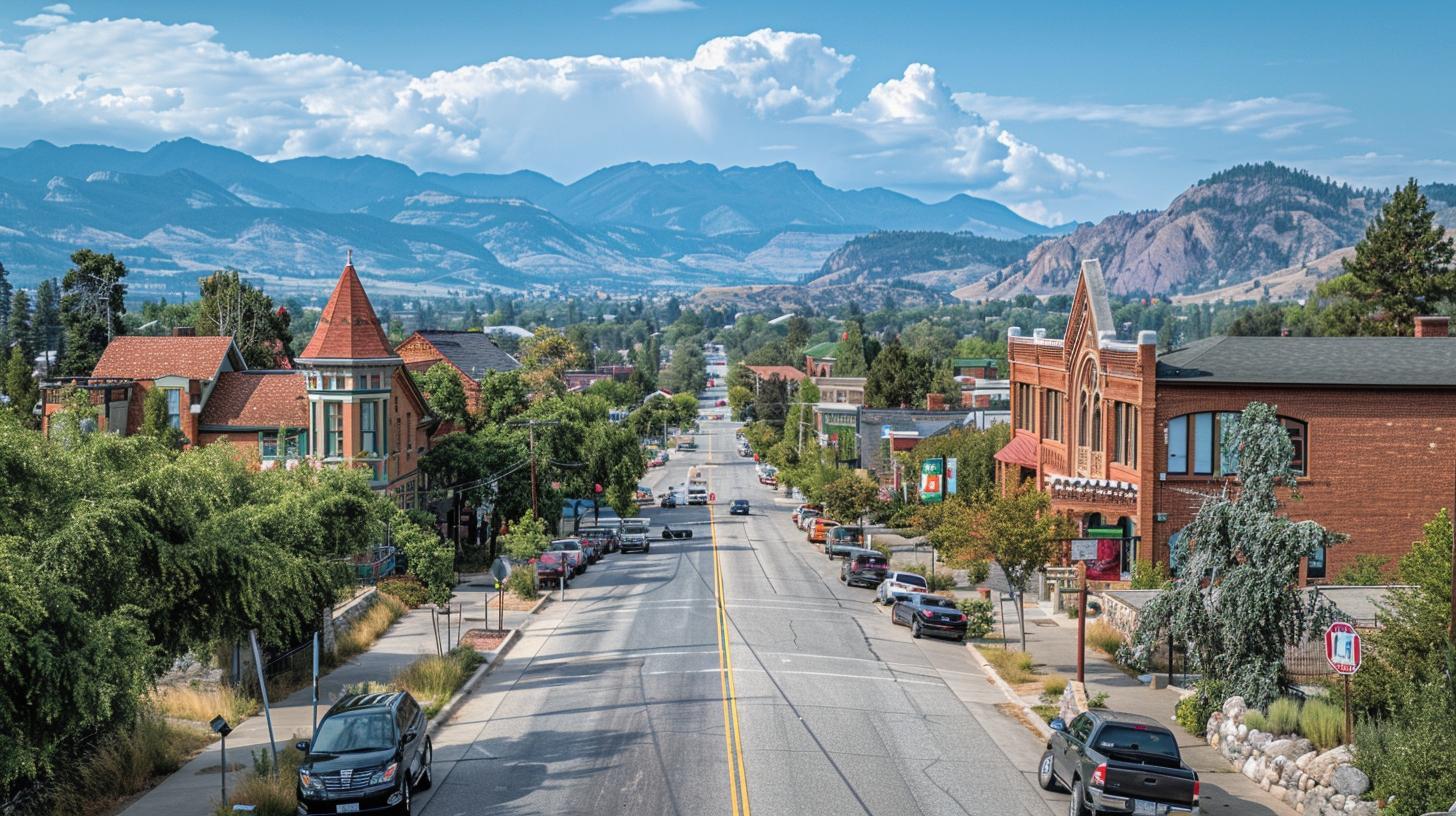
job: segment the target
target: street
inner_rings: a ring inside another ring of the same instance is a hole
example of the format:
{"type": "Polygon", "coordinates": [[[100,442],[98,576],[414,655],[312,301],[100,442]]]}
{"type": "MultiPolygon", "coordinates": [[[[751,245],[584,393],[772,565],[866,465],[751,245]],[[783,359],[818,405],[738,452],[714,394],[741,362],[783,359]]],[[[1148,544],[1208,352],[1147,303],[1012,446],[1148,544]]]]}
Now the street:
{"type": "Polygon", "coordinates": [[[688,466],[699,465],[717,499],[711,507],[643,508],[654,527],[650,554],[613,554],[572,583],[564,603],[549,604],[516,647],[435,739],[435,789],[418,796],[417,805],[428,816],[467,814],[800,814],[1048,814],[1065,810],[1065,798],[1039,792],[1031,773],[1042,748],[1028,731],[994,707],[1004,700],[957,642],[915,639],[870,604],[872,590],[845,588],[838,580],[839,565],[814,552],[788,520],[793,504],[757,482],[752,460],[735,454],[732,422],[704,421],[697,452],[679,454],[644,480],[658,490],[685,480],[688,466]],[[693,539],[667,542],[658,536],[662,522],[692,527],[693,539]],[[728,516],[726,505],[737,497],[753,502],[751,516],[728,516]]]}

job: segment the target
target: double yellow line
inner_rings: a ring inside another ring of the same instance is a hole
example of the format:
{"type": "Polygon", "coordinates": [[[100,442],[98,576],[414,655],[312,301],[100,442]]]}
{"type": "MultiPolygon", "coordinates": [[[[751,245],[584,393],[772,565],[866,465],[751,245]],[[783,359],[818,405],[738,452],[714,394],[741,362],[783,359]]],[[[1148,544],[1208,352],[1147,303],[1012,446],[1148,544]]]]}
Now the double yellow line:
{"type": "MultiPolygon", "coordinates": [[[[723,711],[725,730],[725,742],[728,764],[731,810],[733,816],[751,816],[747,784],[730,642],[730,633],[725,605],[726,593],[724,587],[718,543],[718,535],[711,502],[708,506],[710,534],[713,550],[715,604],[720,672],[720,682],[723,698],[723,711]]],[[[712,438],[710,435],[708,448],[709,462],[712,456],[712,438]]]]}

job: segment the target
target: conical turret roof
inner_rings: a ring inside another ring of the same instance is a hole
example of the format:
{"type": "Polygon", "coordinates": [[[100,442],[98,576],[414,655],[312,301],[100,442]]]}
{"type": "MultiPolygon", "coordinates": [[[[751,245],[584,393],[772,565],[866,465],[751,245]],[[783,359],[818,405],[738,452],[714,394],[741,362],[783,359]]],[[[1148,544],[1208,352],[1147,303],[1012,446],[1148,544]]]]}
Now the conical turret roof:
{"type": "Polygon", "coordinates": [[[350,257],[319,320],[318,326],[299,360],[304,362],[328,360],[394,360],[399,359],[391,347],[352,263],[350,257]]]}

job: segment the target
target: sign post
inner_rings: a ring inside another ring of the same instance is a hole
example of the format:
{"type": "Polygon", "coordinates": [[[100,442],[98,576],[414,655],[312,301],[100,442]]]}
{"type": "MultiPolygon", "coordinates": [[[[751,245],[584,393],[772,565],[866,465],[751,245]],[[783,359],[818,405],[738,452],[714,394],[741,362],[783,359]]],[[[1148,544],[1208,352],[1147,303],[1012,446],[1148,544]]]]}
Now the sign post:
{"type": "MultiPolygon", "coordinates": [[[[490,572],[495,581],[495,586],[498,596],[498,630],[503,632],[503,611],[504,585],[513,570],[508,559],[499,555],[491,566],[490,572]]],[[[488,622],[488,608],[486,612],[488,622]]]]}
{"type": "Polygon", "coordinates": [[[1350,623],[1338,621],[1329,626],[1324,636],[1327,661],[1333,670],[1342,676],[1344,689],[1345,729],[1345,744],[1353,744],[1353,725],[1350,699],[1351,693],[1351,678],[1359,669],[1362,659],[1360,634],[1350,623]]]}
{"type": "Polygon", "coordinates": [[[920,498],[923,503],[937,503],[942,500],[944,489],[945,460],[941,457],[927,458],[921,463],[920,484],[920,498]]]}

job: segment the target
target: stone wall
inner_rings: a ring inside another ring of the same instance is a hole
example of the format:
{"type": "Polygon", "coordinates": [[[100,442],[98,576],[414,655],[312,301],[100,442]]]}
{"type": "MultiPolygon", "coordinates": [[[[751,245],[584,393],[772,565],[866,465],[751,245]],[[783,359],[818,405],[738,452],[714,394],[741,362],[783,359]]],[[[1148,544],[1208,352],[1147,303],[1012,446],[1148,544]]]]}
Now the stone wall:
{"type": "Polygon", "coordinates": [[[1243,698],[1236,696],[1228,699],[1221,710],[1209,717],[1206,736],[1210,744],[1241,773],[1300,813],[1312,816],[1375,816],[1378,812],[1376,803],[1361,798],[1370,788],[1369,778],[1353,764],[1354,758],[1349,745],[1318,753],[1310,741],[1293,735],[1276,735],[1248,728],[1244,721],[1247,707],[1243,698]]]}
{"type": "Polygon", "coordinates": [[[321,648],[324,653],[332,654],[335,650],[337,636],[350,628],[354,622],[371,608],[379,595],[376,588],[370,586],[367,590],[341,605],[332,608],[323,618],[321,632],[321,648]]]}

